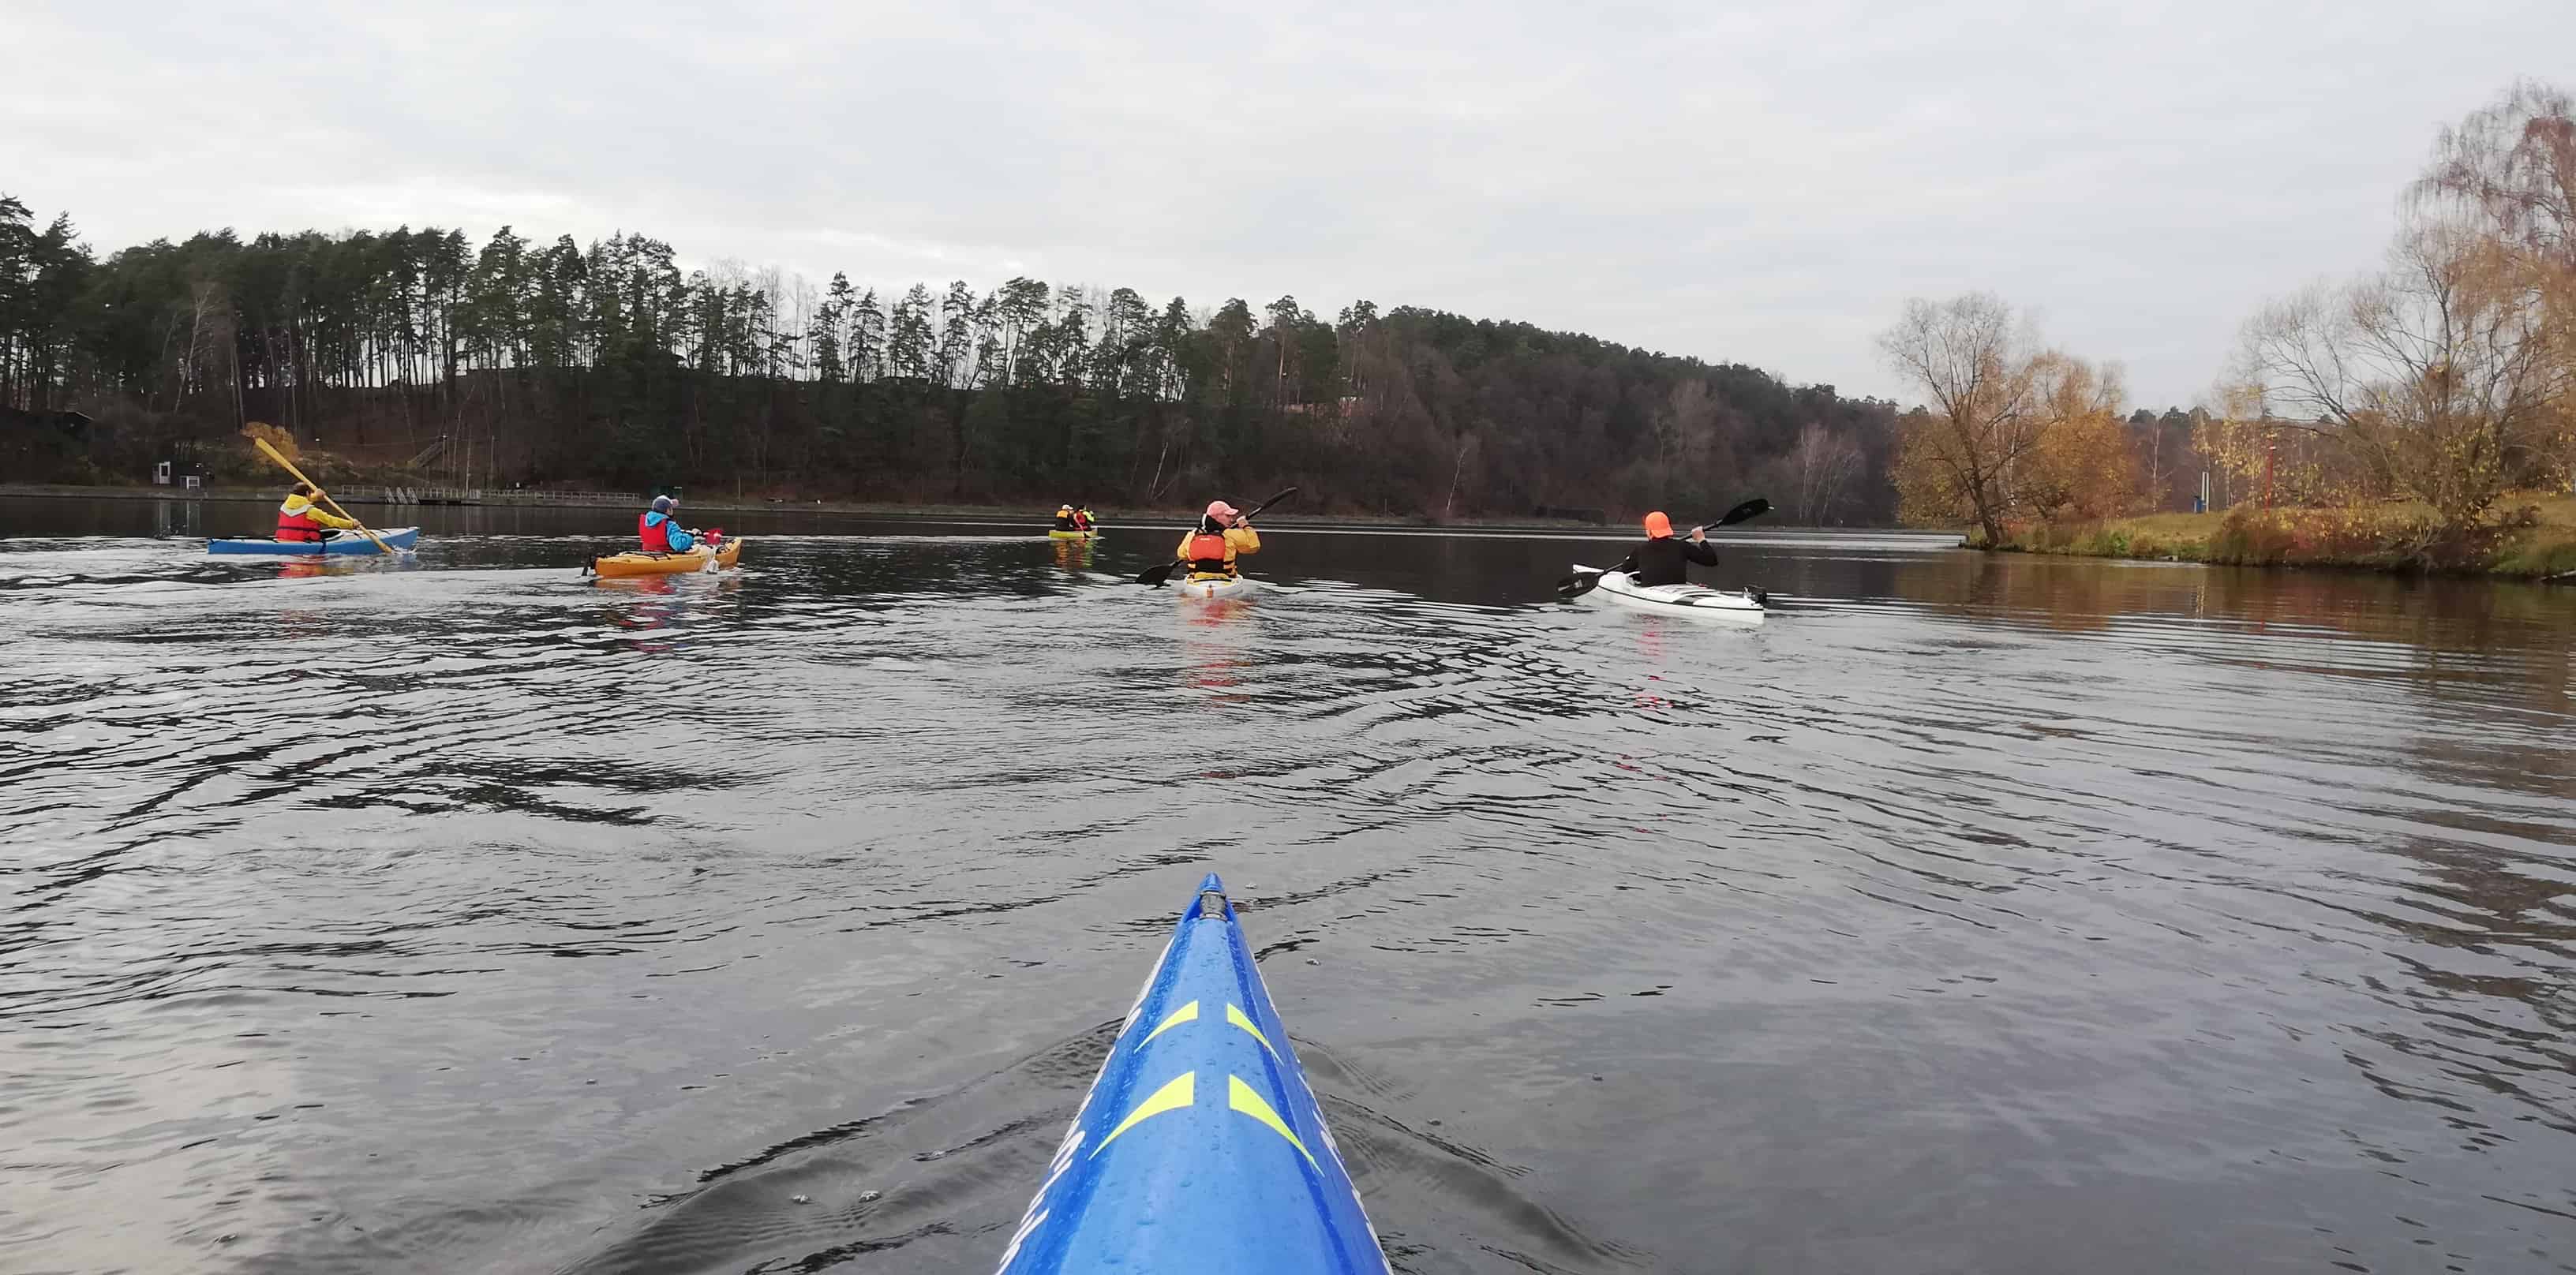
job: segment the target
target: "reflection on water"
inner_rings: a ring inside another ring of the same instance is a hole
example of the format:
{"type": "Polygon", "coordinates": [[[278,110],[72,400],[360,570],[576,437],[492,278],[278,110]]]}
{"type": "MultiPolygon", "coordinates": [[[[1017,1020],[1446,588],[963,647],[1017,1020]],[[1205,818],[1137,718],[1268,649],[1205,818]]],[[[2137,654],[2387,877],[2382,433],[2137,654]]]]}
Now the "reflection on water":
{"type": "Polygon", "coordinates": [[[1096,540],[1057,540],[1050,541],[1057,567],[1067,571],[1087,571],[1092,569],[1097,551],[1096,540]]]}
{"type": "Polygon", "coordinates": [[[210,561],[182,535],[241,534],[264,507],[0,501],[0,738],[0,1270],[989,1270],[1178,904],[1206,868],[1225,871],[1391,1255],[1402,1271],[2561,1269],[2576,1259],[2576,734],[2568,695],[2576,593],[2510,586],[1967,555],[1912,536],[1735,536],[1712,583],[1767,586],[1786,606],[1759,630],[1719,629],[1553,601],[1549,584],[1610,541],[1270,531],[1252,600],[1193,604],[1125,581],[1169,548],[1163,528],[1057,543],[1028,528],[725,516],[752,540],[740,573],[591,582],[578,569],[632,520],[618,512],[430,511],[417,563],[210,561]]]}

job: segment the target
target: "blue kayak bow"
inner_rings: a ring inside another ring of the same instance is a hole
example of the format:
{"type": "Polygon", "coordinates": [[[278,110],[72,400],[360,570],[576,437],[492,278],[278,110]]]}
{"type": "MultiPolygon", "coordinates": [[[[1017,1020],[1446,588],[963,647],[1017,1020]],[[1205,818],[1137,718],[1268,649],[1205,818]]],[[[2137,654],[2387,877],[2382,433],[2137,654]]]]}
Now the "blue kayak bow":
{"type": "Polygon", "coordinates": [[[1001,1260],[1001,1275],[1058,1275],[1111,1271],[1150,1275],[1383,1275],[1389,1269],[1259,973],[1218,875],[1206,876],[1130,1013],[1001,1260]]]}

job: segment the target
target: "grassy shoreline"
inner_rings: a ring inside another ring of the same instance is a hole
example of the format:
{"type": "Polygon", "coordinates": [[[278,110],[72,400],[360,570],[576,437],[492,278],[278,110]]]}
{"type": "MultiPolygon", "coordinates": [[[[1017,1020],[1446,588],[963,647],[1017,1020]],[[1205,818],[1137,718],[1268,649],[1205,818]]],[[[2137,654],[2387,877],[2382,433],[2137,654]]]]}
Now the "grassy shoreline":
{"type": "Polygon", "coordinates": [[[2334,508],[2239,509],[2212,513],[2163,513],[2077,524],[2034,524],[2010,529],[1995,551],[2250,566],[2333,567],[2387,572],[2576,581],[2576,495],[2512,496],[2474,532],[2458,538],[2437,535],[2429,508],[2401,502],[2334,508]]]}

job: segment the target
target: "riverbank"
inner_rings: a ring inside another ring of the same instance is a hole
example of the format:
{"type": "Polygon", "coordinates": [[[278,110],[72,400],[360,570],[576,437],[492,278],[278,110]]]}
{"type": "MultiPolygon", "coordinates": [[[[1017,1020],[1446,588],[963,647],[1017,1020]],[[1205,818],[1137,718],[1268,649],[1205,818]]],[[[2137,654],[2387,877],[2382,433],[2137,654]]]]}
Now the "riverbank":
{"type": "Polygon", "coordinates": [[[2017,527],[1994,549],[1998,551],[2253,566],[2336,567],[2394,572],[2481,575],[2529,579],[2576,579],[2576,495],[2524,495],[2503,501],[2498,512],[2465,538],[2438,535],[2430,508],[2418,504],[2392,503],[2346,508],[2239,509],[2201,514],[2165,513],[2082,524],[2017,527]]]}

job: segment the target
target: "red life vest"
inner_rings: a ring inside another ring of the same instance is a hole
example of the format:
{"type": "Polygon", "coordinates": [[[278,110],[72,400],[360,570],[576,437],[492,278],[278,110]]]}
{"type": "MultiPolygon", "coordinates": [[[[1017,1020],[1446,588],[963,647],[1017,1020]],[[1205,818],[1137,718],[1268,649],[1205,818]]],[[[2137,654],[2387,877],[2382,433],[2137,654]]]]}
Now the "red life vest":
{"type": "Polygon", "coordinates": [[[1226,559],[1228,544],[1225,536],[1220,533],[1201,531],[1191,538],[1185,555],[1194,571],[1201,573],[1222,573],[1227,571],[1226,559]]]}
{"type": "MultiPolygon", "coordinates": [[[[305,512],[289,513],[287,505],[281,503],[274,538],[282,542],[317,542],[323,539],[320,525],[305,512]]],[[[309,504],[304,508],[311,509],[309,504]]]]}
{"type": "Polygon", "coordinates": [[[639,536],[644,552],[667,553],[673,552],[668,539],[669,520],[665,518],[661,523],[650,522],[652,515],[649,511],[639,516],[639,536]]]}

